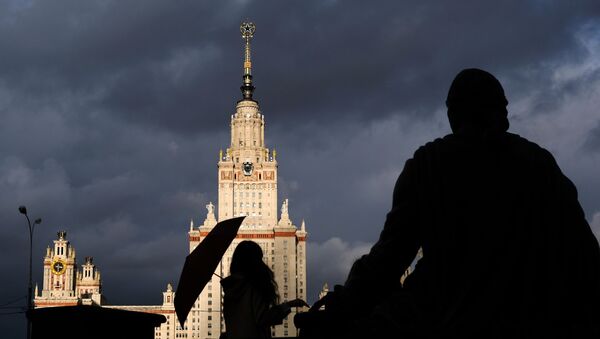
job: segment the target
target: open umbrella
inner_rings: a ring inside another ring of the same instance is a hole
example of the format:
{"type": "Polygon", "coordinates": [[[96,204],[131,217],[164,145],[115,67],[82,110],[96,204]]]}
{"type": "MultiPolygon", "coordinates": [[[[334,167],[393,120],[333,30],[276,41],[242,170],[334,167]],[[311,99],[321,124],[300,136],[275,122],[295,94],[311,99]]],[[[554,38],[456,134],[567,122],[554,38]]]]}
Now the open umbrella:
{"type": "Polygon", "coordinates": [[[225,252],[235,237],[241,224],[245,217],[238,217],[218,222],[211,231],[186,258],[176,291],[174,302],[176,313],[182,328],[193,305],[203,289],[211,278],[225,252]]]}

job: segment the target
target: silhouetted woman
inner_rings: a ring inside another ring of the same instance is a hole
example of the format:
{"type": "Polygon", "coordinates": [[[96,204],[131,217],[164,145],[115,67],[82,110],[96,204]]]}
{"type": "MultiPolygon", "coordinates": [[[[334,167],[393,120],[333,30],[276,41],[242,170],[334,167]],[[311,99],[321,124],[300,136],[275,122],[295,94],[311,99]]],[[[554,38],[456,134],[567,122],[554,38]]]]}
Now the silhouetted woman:
{"type": "Polygon", "coordinates": [[[236,248],[231,260],[230,271],[230,276],[221,281],[224,292],[224,315],[226,327],[225,339],[240,338],[271,338],[271,326],[281,324],[283,320],[290,312],[291,307],[309,306],[302,299],[296,299],[278,305],[279,298],[273,273],[262,260],[263,254],[262,250],[257,243],[250,241],[242,241],[236,248]]]}

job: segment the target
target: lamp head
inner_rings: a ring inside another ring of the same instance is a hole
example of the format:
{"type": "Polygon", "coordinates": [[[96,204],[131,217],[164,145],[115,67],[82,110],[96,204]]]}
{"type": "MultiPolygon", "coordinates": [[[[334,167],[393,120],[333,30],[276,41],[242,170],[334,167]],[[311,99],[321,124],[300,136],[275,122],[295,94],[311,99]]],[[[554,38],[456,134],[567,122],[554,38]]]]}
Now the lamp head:
{"type": "Polygon", "coordinates": [[[19,208],[18,209],[21,214],[27,215],[27,210],[25,206],[19,206],[19,208]]]}
{"type": "Polygon", "coordinates": [[[41,218],[37,218],[34,222],[34,224],[41,224],[42,220],[41,218]]]}

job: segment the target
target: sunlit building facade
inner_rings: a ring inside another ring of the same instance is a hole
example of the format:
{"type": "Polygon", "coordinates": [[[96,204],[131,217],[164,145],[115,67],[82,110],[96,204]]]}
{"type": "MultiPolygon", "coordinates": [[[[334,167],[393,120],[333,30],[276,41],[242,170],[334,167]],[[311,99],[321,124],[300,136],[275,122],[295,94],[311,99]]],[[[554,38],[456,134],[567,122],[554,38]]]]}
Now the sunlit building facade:
{"type": "MultiPolygon", "coordinates": [[[[230,119],[230,143],[225,152],[220,151],[217,165],[218,169],[218,212],[215,216],[215,207],[211,202],[207,206],[207,216],[199,227],[190,224],[189,237],[190,252],[200,243],[218,221],[240,216],[246,216],[236,238],[226,253],[216,272],[220,277],[229,276],[229,267],[234,249],[240,241],[249,240],[257,242],[263,250],[265,263],[274,271],[281,301],[299,298],[306,300],[306,227],[303,220],[299,228],[290,219],[288,199],[283,200],[282,204],[278,206],[278,165],[275,151],[267,148],[265,140],[265,117],[260,110],[258,102],[253,98],[252,70],[250,42],[255,30],[253,23],[244,23],[241,27],[242,35],[245,41],[244,69],[243,82],[241,87],[243,98],[237,102],[236,109],[230,119]]],[[[188,332],[193,338],[195,333],[199,333],[201,337],[218,337],[224,328],[224,322],[222,318],[222,295],[218,276],[215,275],[201,294],[187,321],[188,332]]],[[[274,336],[297,336],[293,321],[295,309],[290,316],[272,330],[274,336]]]]}
{"type": "Polygon", "coordinates": [[[43,284],[42,291],[38,290],[37,284],[34,292],[34,308],[64,306],[87,305],[102,305],[103,299],[101,292],[101,277],[99,271],[93,262],[93,257],[85,257],[84,264],[78,267],[76,261],[76,253],[75,249],[67,239],[67,233],[63,231],[57,232],[57,238],[54,242],[53,247],[48,246],[46,252],[44,259],[43,270],[43,284]]]}
{"type": "MultiPolygon", "coordinates": [[[[242,36],[245,42],[243,68],[242,99],[238,101],[230,122],[231,141],[225,152],[219,151],[217,164],[218,208],[212,202],[206,205],[207,212],[202,223],[196,226],[191,220],[188,231],[189,251],[193,251],[219,221],[241,216],[246,216],[236,238],[226,252],[213,277],[199,297],[191,310],[183,327],[179,325],[174,306],[175,291],[170,283],[166,287],[161,305],[102,305],[100,274],[92,262],[91,256],[86,259],[81,271],[76,274],[75,250],[66,239],[66,233],[60,232],[53,249],[49,248],[44,263],[44,289],[39,297],[36,289],[36,306],[41,307],[85,304],[165,315],[167,321],[155,329],[155,338],[217,338],[226,330],[223,315],[223,295],[219,277],[228,277],[232,254],[238,243],[244,240],[252,240],[259,244],[263,250],[265,263],[273,270],[281,302],[300,298],[306,301],[306,227],[303,220],[299,227],[291,219],[288,198],[278,205],[278,167],[276,151],[267,148],[265,138],[265,117],[260,110],[259,104],[253,97],[254,87],[252,83],[251,42],[255,29],[253,23],[243,23],[241,27],[242,36]]],[[[298,309],[292,309],[292,313],[279,325],[272,328],[272,335],[280,337],[296,336],[297,332],[292,319],[298,309]]]]}

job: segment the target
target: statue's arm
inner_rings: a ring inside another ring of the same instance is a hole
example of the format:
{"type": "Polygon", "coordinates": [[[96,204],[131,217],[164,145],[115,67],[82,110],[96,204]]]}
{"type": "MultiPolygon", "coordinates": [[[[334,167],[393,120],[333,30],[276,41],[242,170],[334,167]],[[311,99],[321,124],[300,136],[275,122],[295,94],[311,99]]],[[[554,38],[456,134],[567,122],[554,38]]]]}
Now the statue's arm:
{"type": "Polygon", "coordinates": [[[409,159],[406,164],[395,185],[392,208],[388,214],[382,231],[378,240],[368,253],[355,262],[345,283],[346,294],[352,298],[359,299],[368,298],[364,300],[356,300],[361,304],[376,302],[373,298],[374,294],[385,298],[383,291],[391,290],[400,286],[400,278],[412,262],[421,244],[419,224],[419,209],[417,205],[415,163],[414,159],[409,159]]]}

